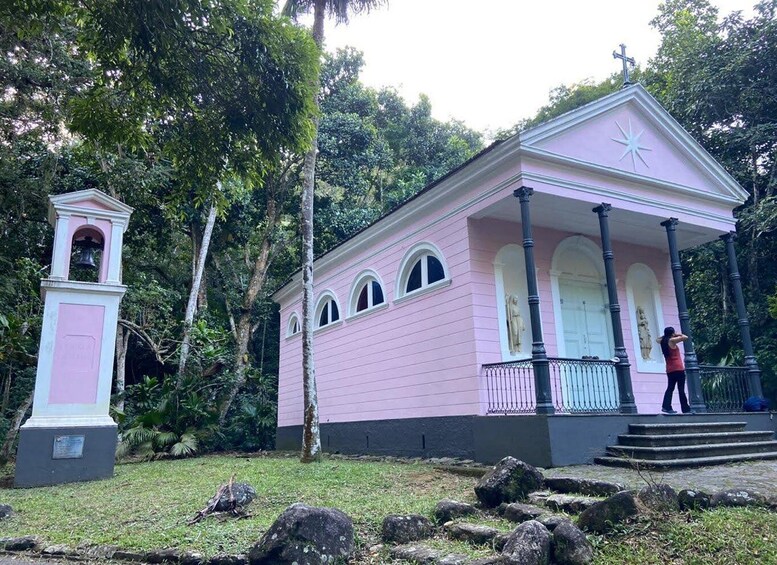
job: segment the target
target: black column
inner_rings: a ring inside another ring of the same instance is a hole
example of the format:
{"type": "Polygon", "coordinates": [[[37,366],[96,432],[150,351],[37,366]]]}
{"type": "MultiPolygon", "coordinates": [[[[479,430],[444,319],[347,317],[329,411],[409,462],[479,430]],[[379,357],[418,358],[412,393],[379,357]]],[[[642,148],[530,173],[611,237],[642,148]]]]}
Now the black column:
{"type": "Polygon", "coordinates": [[[700,372],[697,358],[693,343],[692,332],[690,324],[690,317],[687,306],[678,247],[676,239],[676,228],[678,221],[675,217],[660,223],[666,228],[669,250],[671,267],[681,328],[681,332],[689,338],[684,344],[684,357],[688,388],[690,406],[693,411],[700,413],[707,412],[701,392],[700,372]]]}
{"type": "Polygon", "coordinates": [[[519,198],[521,209],[521,217],[527,282],[528,298],[532,336],[532,363],[535,386],[536,414],[555,414],[550,384],[550,371],[542,334],[534,254],[533,251],[534,243],[532,235],[529,202],[534,189],[527,187],[522,187],[514,191],[514,196],[519,198]]]}
{"type": "Polygon", "coordinates": [[[603,203],[599,206],[595,207],[592,211],[597,213],[599,220],[609,304],[615,349],[615,355],[618,359],[615,367],[619,390],[619,412],[633,414],[638,412],[634,399],[630,370],[630,365],[624,342],[622,325],[620,315],[620,310],[617,294],[614,260],[614,254],[612,250],[608,219],[608,213],[611,209],[611,204],[603,203]]]}
{"type": "Polygon", "coordinates": [[[734,231],[719,237],[725,242],[728,259],[729,278],[734,292],[741,338],[745,355],[745,364],[748,369],[750,392],[750,396],[763,396],[761,381],[761,372],[754,354],[748,317],[745,305],[740,276],[734,245],[736,235],[734,231]]]}

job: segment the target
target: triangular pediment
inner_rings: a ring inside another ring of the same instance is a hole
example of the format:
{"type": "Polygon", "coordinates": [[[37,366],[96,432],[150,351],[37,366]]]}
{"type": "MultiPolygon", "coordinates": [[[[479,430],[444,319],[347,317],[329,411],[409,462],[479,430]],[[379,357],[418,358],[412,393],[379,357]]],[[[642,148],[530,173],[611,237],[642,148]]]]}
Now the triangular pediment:
{"type": "Polygon", "coordinates": [[[635,181],[646,180],[690,189],[701,194],[705,193],[740,203],[747,199],[747,193],[658,103],[642,86],[634,85],[523,132],[520,135],[522,149],[563,162],[601,172],[633,177],[635,181]]]}
{"type": "Polygon", "coordinates": [[[96,189],[88,189],[48,197],[50,201],[49,210],[49,221],[53,224],[57,210],[66,211],[71,213],[88,212],[93,216],[123,217],[128,219],[132,212],[133,208],[114,198],[96,189]]]}

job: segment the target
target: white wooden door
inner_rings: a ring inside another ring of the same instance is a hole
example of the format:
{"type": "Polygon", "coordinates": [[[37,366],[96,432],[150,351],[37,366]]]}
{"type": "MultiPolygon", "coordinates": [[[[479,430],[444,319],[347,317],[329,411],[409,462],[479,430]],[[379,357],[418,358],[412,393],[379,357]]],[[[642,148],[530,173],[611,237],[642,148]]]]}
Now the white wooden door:
{"type": "MultiPolygon", "coordinates": [[[[565,353],[565,357],[575,359],[586,357],[597,357],[601,359],[611,359],[612,351],[607,308],[602,285],[582,281],[560,279],[559,284],[565,353]]],[[[616,392],[611,383],[593,382],[592,374],[586,373],[584,364],[580,366],[562,366],[561,376],[564,401],[567,406],[589,409],[603,408],[613,400],[616,392]]]]}

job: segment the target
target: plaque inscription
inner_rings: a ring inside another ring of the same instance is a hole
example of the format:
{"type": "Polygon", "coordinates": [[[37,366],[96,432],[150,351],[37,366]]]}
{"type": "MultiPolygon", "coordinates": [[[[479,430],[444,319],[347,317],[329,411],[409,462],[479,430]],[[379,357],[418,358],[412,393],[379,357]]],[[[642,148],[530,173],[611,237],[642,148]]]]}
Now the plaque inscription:
{"type": "Polygon", "coordinates": [[[52,459],[77,459],[82,457],[85,437],[84,435],[63,435],[54,437],[53,450],[52,459]]]}

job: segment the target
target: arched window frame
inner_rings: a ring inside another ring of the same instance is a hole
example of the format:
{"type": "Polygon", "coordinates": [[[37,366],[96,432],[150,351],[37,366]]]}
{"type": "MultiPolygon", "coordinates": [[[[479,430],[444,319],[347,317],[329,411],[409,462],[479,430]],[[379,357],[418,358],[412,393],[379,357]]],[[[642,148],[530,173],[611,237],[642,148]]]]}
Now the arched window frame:
{"type": "Polygon", "coordinates": [[[288,319],[286,337],[289,338],[300,333],[301,333],[301,323],[300,318],[296,311],[293,311],[288,319]]]}
{"type": "Polygon", "coordinates": [[[341,324],[343,320],[343,312],[338,299],[333,291],[329,290],[324,290],[319,296],[316,302],[316,307],[314,311],[315,315],[314,320],[314,331],[322,330],[341,324]],[[320,320],[323,309],[332,301],[336,306],[338,311],[338,319],[333,321],[331,319],[331,306],[330,309],[330,321],[324,325],[320,325],[320,320]]]}
{"type": "Polygon", "coordinates": [[[448,267],[444,256],[437,246],[429,242],[422,242],[413,246],[407,251],[400,264],[395,285],[395,298],[394,303],[398,303],[450,285],[452,281],[448,267]],[[427,283],[426,265],[422,263],[422,273],[421,288],[405,293],[405,289],[412,270],[418,260],[427,255],[434,256],[441,264],[444,275],[442,279],[431,283],[427,283]]]}
{"type": "Polygon", "coordinates": [[[388,297],[386,292],[386,288],[377,272],[371,269],[367,269],[359,273],[352,284],[348,303],[348,319],[359,317],[387,307],[388,305],[388,297]],[[361,291],[365,284],[367,285],[368,299],[368,308],[357,312],[358,303],[361,291]],[[372,282],[376,282],[380,286],[383,293],[383,302],[379,304],[374,304],[372,282]]]}

